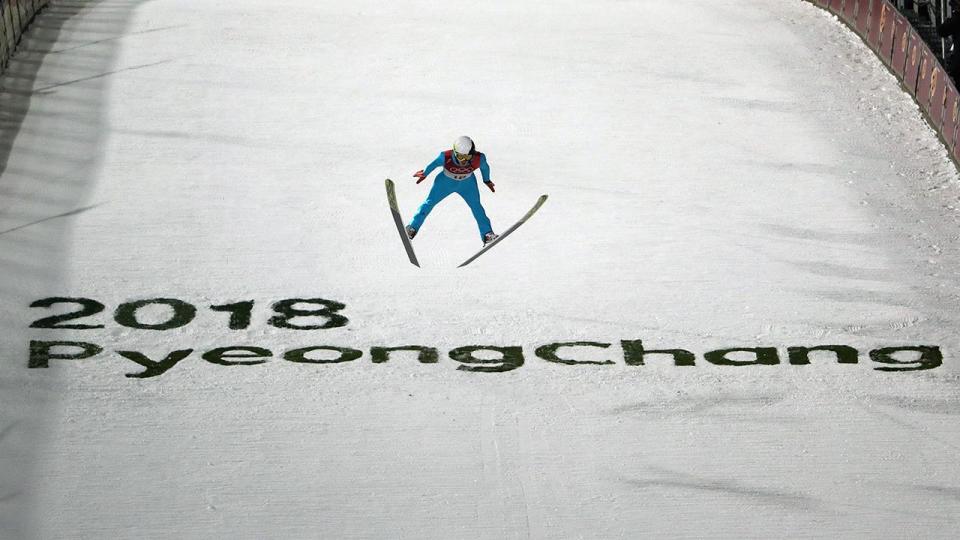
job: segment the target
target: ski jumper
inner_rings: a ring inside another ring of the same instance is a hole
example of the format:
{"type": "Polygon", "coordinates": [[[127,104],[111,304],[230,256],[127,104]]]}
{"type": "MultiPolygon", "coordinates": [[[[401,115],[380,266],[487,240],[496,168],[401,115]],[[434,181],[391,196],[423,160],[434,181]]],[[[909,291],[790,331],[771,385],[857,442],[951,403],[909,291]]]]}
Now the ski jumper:
{"type": "Polygon", "coordinates": [[[460,195],[469,206],[477,223],[481,237],[492,231],[492,227],[482,205],[474,171],[479,169],[484,182],[489,182],[489,168],[484,153],[477,152],[471,156],[471,161],[461,165],[455,158],[451,149],[443,152],[424,169],[424,176],[428,175],[435,169],[442,166],[444,171],[437,175],[427,197],[419,208],[409,226],[418,231],[435,205],[451,194],[456,193],[460,195]]]}

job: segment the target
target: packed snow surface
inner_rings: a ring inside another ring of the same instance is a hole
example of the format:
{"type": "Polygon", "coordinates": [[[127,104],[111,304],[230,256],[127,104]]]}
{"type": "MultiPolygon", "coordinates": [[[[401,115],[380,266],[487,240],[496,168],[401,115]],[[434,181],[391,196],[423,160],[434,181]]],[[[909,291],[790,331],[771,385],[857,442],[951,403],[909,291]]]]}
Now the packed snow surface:
{"type": "Polygon", "coordinates": [[[957,336],[960,274],[957,171],[917,107],[868,48],[835,18],[800,0],[553,1],[55,0],[34,24],[0,83],[0,538],[57,538],[956,538],[960,529],[960,341],[957,336]],[[469,210],[455,195],[437,206],[413,243],[423,268],[409,265],[388,211],[383,179],[396,180],[401,213],[409,219],[430,188],[410,177],[465,133],[487,156],[498,191],[481,193],[495,230],[504,231],[544,193],[548,203],[515,234],[465,268],[455,268],[482,245],[469,210]],[[425,356],[377,348],[420,345],[425,356]],[[47,319],[83,310],[77,319],[47,319]]]}

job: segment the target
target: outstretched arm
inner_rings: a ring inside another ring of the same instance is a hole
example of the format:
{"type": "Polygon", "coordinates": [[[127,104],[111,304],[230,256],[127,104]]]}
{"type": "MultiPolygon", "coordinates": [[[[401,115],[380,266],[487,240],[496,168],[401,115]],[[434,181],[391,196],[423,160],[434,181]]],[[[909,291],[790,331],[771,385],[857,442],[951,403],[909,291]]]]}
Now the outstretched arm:
{"type": "Polygon", "coordinates": [[[426,168],[416,172],[413,176],[418,178],[417,183],[419,183],[426,179],[432,171],[439,167],[443,165],[444,159],[443,153],[440,153],[438,157],[432,162],[426,166],[426,168]]]}
{"type": "Polygon", "coordinates": [[[479,168],[484,184],[493,192],[495,192],[495,187],[494,183],[490,179],[490,171],[489,164],[487,163],[485,155],[481,154],[480,164],[479,168]]]}

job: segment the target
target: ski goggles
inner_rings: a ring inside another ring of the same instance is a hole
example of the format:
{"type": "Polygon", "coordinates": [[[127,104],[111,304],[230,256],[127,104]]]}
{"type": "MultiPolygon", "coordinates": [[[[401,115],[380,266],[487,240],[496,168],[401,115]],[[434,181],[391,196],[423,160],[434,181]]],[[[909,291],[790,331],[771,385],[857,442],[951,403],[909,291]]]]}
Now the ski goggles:
{"type": "Polygon", "coordinates": [[[472,154],[468,153],[469,154],[462,154],[454,150],[454,156],[457,160],[458,161],[462,163],[469,162],[472,157],[472,154]]]}

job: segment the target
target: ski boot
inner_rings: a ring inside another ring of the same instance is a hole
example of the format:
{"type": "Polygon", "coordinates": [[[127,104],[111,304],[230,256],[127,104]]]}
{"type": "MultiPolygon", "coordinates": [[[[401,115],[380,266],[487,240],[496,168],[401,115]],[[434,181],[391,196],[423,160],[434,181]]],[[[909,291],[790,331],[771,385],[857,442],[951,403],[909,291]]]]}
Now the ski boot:
{"type": "Polygon", "coordinates": [[[416,235],[417,233],[417,229],[415,229],[411,226],[407,225],[405,229],[408,238],[412,240],[416,235]]]}
{"type": "Polygon", "coordinates": [[[483,242],[484,246],[486,246],[498,238],[499,235],[495,234],[494,232],[490,231],[485,234],[483,238],[483,242]]]}

